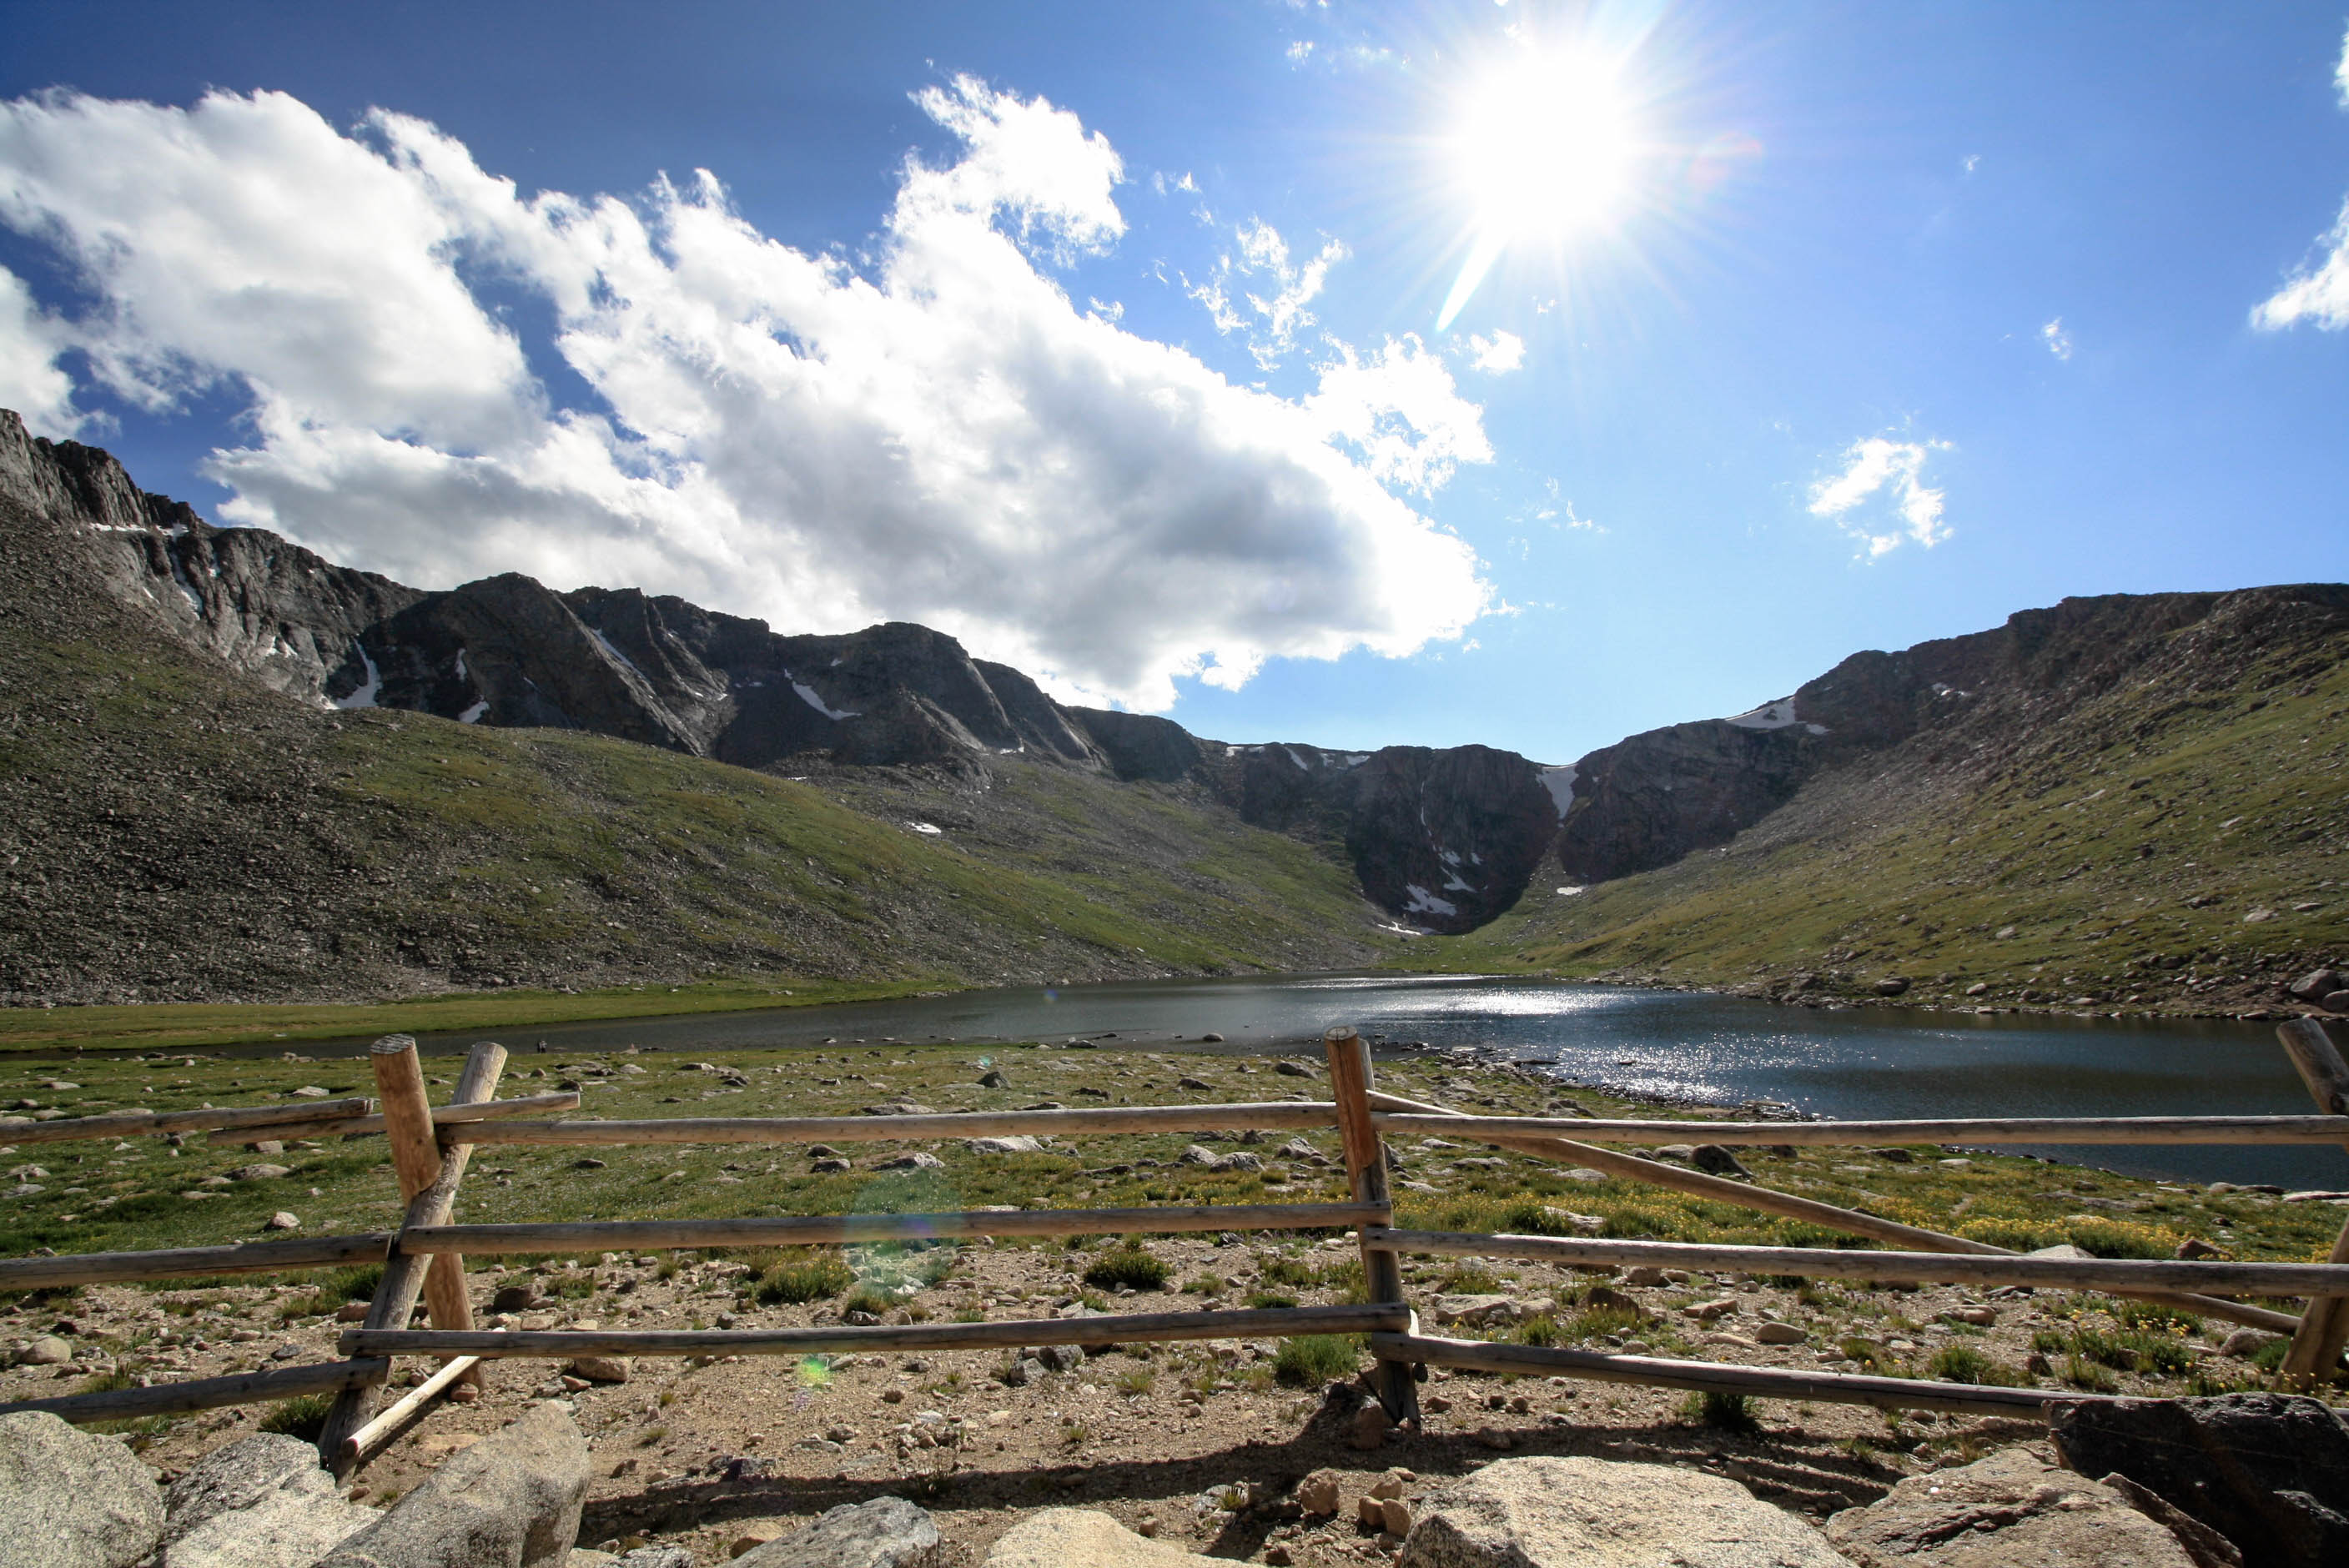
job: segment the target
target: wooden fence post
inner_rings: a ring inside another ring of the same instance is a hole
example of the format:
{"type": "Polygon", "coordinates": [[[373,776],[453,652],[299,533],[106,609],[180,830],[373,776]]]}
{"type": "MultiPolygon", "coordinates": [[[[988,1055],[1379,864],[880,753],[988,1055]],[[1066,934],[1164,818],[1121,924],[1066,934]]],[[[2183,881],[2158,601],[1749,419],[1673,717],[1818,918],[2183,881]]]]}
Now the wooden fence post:
{"type": "MultiPolygon", "coordinates": [[[[1393,1224],[1384,1143],[1371,1121],[1371,1064],[1368,1046],[1351,1026],[1339,1026],[1325,1032],[1325,1043],[1340,1133],[1353,1196],[1358,1202],[1377,1205],[1386,1216],[1377,1223],[1391,1228],[1393,1224]]],[[[1420,1418],[1414,1371],[1409,1363],[1381,1358],[1377,1363],[1377,1393],[1389,1418],[1397,1424],[1420,1418]]],[[[1399,1255],[1391,1251],[1372,1249],[1364,1234],[1361,1251],[1369,1301],[1374,1305],[1405,1305],[1399,1255]]]]}
{"type": "MultiPolygon", "coordinates": [[[[401,1229],[446,1223],[471,1151],[470,1144],[454,1143],[444,1152],[439,1150],[414,1037],[396,1034],[375,1041],[370,1049],[396,1172],[406,1205],[401,1229]]],[[[473,1325],[459,1254],[405,1254],[396,1241],[364,1326],[369,1328],[406,1328],[419,1295],[423,1294],[435,1327],[471,1328],[473,1325]]],[[[321,1455],[338,1478],[347,1474],[353,1461],[348,1440],[367,1422],[373,1389],[363,1387],[344,1390],[331,1408],[320,1438],[321,1455]]],[[[502,1046],[484,1041],[473,1048],[456,1089],[456,1100],[468,1103],[491,1098],[508,1055],[502,1046]]],[[[478,1379],[477,1367],[467,1377],[478,1379]]]]}
{"type": "MultiPolygon", "coordinates": [[[[2323,1296],[2308,1299],[2281,1368],[2288,1379],[2304,1385],[2321,1382],[2332,1374],[2349,1339],[2349,1296],[2323,1296]]],[[[2323,1114],[2349,1113],[2349,1067],[2320,1022],[2304,1016],[2280,1026],[2277,1035],[2323,1114]]],[[[2349,1223],[2345,1225],[2328,1255],[2331,1263],[2349,1263],[2349,1223]]]]}

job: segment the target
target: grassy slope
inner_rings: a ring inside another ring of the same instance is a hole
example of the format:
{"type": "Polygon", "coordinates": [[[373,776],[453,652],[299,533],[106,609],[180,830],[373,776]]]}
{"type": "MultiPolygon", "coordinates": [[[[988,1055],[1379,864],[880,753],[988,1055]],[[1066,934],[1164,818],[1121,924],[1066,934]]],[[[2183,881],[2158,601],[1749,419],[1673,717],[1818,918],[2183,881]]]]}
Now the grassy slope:
{"type": "Polygon", "coordinates": [[[1916,983],[1906,1001],[1959,999],[1973,982],[1988,983],[1982,1003],[2074,1002],[2222,1012],[2279,1004],[2277,983],[2349,953],[2349,667],[2308,678],[2260,670],[2230,691],[2175,702],[2133,686],[2109,693],[1997,762],[1955,766],[1916,743],[1823,776],[1729,846],[1565,897],[1538,883],[1515,911],[1475,934],[1414,944],[1413,965],[1628,975],[1780,992],[1796,973],[1817,974],[1819,993],[1854,995],[1894,973],[1916,983]]]}
{"type": "MultiPolygon", "coordinates": [[[[262,691],[181,651],[119,606],[73,593],[64,575],[1,607],[0,820],[0,992],[22,1003],[206,1003],[227,1011],[175,1015],[150,1043],[515,1019],[640,1011],[636,985],[740,980],[692,995],[695,1002],[744,1006],[818,979],[887,991],[1022,980],[1361,965],[1392,944],[1340,861],[1188,798],[999,758],[988,786],[889,773],[802,783],[577,732],[480,729],[409,713],[321,714],[262,691]],[[253,1003],[358,1001],[513,988],[616,994],[495,998],[360,1021],[252,1012],[253,1003]],[[916,833],[908,819],[946,795],[945,834],[916,833]]],[[[36,1044],[121,1021],[10,1016],[0,1038],[36,1044]]]]}

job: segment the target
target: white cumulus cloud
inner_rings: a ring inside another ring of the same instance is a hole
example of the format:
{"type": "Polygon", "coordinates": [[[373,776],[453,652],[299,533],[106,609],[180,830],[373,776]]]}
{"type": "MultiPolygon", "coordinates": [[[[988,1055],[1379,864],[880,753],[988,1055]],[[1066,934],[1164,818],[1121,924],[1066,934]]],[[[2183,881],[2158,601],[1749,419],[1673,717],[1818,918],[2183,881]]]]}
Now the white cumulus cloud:
{"type": "Polygon", "coordinates": [[[1473,335],[1467,341],[1473,367],[1488,374],[1506,374],[1521,368],[1524,364],[1526,346],[1521,337],[1508,332],[1497,330],[1489,336],[1473,335]]]}
{"type": "MultiPolygon", "coordinates": [[[[2279,330],[2308,321],[2327,331],[2349,327],[2349,201],[2345,202],[2332,230],[2319,241],[2323,257],[2301,267],[2276,293],[2252,308],[2252,325],[2264,330],[2279,330]]],[[[2335,69],[2335,84],[2344,108],[2349,108],[2349,34],[2344,34],[2343,52],[2335,69]]]]}
{"type": "Polygon", "coordinates": [[[1883,437],[1869,437],[1854,443],[1842,455],[1843,468],[1810,486],[1808,511],[1814,516],[1832,521],[1859,542],[1869,558],[1881,556],[1908,540],[1928,549],[1949,536],[1943,519],[1943,491],[1924,483],[1924,469],[1932,452],[1948,449],[1949,443],[1937,441],[1898,441],[1883,437]]]}
{"type": "MultiPolygon", "coordinates": [[[[1414,339],[1364,352],[1333,344],[1315,393],[1294,400],[1232,384],[1185,352],[1123,330],[1112,309],[1072,304],[1053,269],[1119,241],[1119,155],[1068,111],[965,77],[917,96],[960,150],[938,165],[909,157],[867,265],[784,246],[746,222],[709,172],[627,198],[521,192],[429,123],[378,110],[345,133],[287,95],[212,93],[187,109],[55,94],[0,105],[0,222],[57,250],[95,304],[45,315],[12,279],[0,285],[0,387],[55,424],[86,389],[167,411],[201,390],[242,397],[249,437],[211,456],[206,472],[233,491],[224,520],[277,528],[334,557],[431,587],[516,569],[555,584],[635,584],[800,630],[842,630],[892,617],[931,624],[1071,695],[1163,708],[1183,676],[1237,686],[1273,656],[1330,658],[1357,647],[1396,656],[1459,634],[1489,603],[1471,549],[1403,500],[1490,456],[1477,411],[1414,339]],[[63,379],[86,361],[94,388],[63,379]]],[[[1268,229],[1251,226],[1233,264],[1271,281],[1249,304],[1265,334],[1299,333],[1335,246],[1298,268],[1268,229]]]]}
{"type": "Polygon", "coordinates": [[[1450,372],[1439,355],[1427,350],[1415,335],[1389,340],[1376,354],[1363,355],[1342,344],[1334,344],[1335,356],[1319,366],[1320,388],[1305,399],[1304,407],[1328,436],[1352,448],[1378,480],[1427,493],[1447,483],[1459,464],[1489,462],[1493,454],[1483,428],[1480,408],[1459,396],[1450,372]]]}
{"type": "Polygon", "coordinates": [[[60,439],[80,432],[86,418],[75,407],[71,377],[56,363],[59,355],[71,346],[71,335],[37,306],[21,279],[0,267],[0,406],[18,411],[33,433],[60,439]]]}

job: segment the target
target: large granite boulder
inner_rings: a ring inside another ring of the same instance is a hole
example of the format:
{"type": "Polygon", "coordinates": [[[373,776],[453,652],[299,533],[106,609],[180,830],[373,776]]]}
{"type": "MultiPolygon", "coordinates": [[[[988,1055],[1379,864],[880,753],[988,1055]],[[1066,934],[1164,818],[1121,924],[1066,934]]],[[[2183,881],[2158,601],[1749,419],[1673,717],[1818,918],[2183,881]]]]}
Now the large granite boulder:
{"type": "Polygon", "coordinates": [[[804,1527],[758,1546],[734,1560],[738,1568],[935,1568],[943,1562],[941,1537],[928,1512],[898,1497],[880,1497],[864,1503],[833,1507],[804,1527]]]}
{"type": "Polygon", "coordinates": [[[1726,1479],[1669,1467],[1580,1458],[1537,1457],[1497,1461],[1433,1492],[1413,1510],[1419,1515],[1403,1545],[1398,1568],[1847,1568],[1847,1561],[1809,1523],[1753,1497],[1744,1487],[1726,1479]]]}
{"type": "Polygon", "coordinates": [[[565,1408],[543,1403],[506,1429],[455,1455],[372,1525],[343,1542],[317,1568],[564,1568],[577,1536],[584,1499],[591,1478],[587,1446],[565,1408]]]}
{"type": "Polygon", "coordinates": [[[1220,1562],[1135,1534],[1104,1513],[1084,1509],[1050,1509],[1024,1520],[998,1539],[984,1561],[983,1568],[1212,1568],[1220,1562]]]}
{"type": "Polygon", "coordinates": [[[2054,1467],[2025,1449],[2015,1448],[1967,1466],[1908,1478],[1874,1504],[1837,1513],[1826,1529],[1828,1542],[1863,1568],[2207,1568],[2207,1560],[2191,1551],[2171,1530],[2137,1509],[2120,1491],[2054,1467]]]}
{"type": "Polygon", "coordinates": [[[149,1558],[161,1536],[165,1508],[152,1472],[117,1439],[88,1434],[46,1411],[0,1415],[0,1568],[129,1568],[149,1558]]]}
{"type": "Polygon", "coordinates": [[[2226,1537],[2253,1563],[2304,1568],[2349,1563],[2349,1419],[2317,1399],[2265,1392],[2175,1400],[2138,1398],[2069,1402],[2051,1408],[2050,1427],[2064,1461],[2087,1475],[2123,1475],[2226,1537]]]}
{"type": "Polygon", "coordinates": [[[160,1568],[308,1568],[342,1542],[383,1517],[376,1511],[345,1501],[313,1445],[284,1434],[260,1434],[213,1451],[170,1487],[160,1568]]]}

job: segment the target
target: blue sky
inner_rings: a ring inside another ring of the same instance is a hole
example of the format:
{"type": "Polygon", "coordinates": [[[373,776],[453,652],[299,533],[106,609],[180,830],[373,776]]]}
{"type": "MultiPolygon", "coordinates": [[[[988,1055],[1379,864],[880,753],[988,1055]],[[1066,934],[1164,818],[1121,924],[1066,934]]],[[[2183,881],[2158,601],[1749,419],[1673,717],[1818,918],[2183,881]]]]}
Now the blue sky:
{"type": "Polygon", "coordinates": [[[143,483],[429,586],[513,568],[569,585],[633,581],[801,630],[919,618],[1079,696],[1161,708],[1203,735],[1342,746],[1484,741],[1557,762],[1651,726],[1750,708],[1857,651],[1971,631],[2064,596],[2341,578],[2349,457],[2349,267],[2336,228],[2349,188],[2343,13],[2335,6],[1494,5],[929,5],[453,6],[1,5],[0,401],[121,454],[143,483]],[[1437,324],[1478,236],[1507,231],[1496,260],[1446,327],[1437,324]]]}

